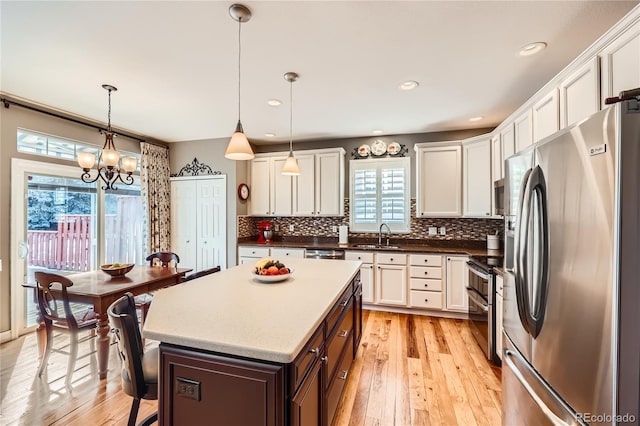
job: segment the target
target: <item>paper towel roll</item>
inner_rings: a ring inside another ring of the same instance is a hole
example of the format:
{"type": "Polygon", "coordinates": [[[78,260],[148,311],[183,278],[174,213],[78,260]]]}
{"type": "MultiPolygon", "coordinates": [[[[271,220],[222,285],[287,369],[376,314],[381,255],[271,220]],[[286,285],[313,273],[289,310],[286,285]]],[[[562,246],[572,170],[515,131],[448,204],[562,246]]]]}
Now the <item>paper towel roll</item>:
{"type": "Polygon", "coordinates": [[[348,226],[344,225],[340,226],[339,227],[339,244],[347,244],[348,242],[348,226]]]}

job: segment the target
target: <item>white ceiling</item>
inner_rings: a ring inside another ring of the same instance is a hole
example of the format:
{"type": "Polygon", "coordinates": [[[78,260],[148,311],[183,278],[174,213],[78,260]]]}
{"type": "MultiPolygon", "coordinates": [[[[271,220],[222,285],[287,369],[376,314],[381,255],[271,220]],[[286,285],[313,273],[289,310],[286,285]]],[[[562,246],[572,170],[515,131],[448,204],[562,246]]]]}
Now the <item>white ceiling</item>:
{"type": "MultiPolygon", "coordinates": [[[[289,86],[282,74],[293,70],[301,75],[293,87],[294,141],[371,135],[376,128],[388,135],[496,126],[638,3],[634,1],[296,1],[246,1],[254,16],[242,28],[242,123],[251,142],[264,143],[268,131],[276,134],[274,141],[289,140],[289,86]],[[534,41],[548,42],[548,48],[536,56],[517,57],[519,47],[534,41]],[[401,91],[396,87],[408,78],[421,83],[415,91],[401,91]],[[284,101],[280,108],[266,105],[270,97],[284,101]],[[485,120],[470,124],[469,117],[483,115],[485,120]]],[[[106,123],[107,95],[100,85],[109,82],[120,89],[112,97],[112,124],[116,127],[169,142],[230,137],[237,120],[237,24],[228,14],[229,1],[45,2],[1,1],[1,92],[106,123]]]]}

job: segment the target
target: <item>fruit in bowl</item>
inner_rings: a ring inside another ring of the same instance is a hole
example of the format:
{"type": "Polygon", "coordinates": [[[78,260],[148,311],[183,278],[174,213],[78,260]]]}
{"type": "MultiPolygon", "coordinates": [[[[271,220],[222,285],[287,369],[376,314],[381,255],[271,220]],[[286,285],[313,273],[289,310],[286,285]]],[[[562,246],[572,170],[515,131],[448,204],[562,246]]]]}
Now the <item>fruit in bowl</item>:
{"type": "Polygon", "coordinates": [[[256,262],[254,272],[257,275],[288,275],[291,271],[285,265],[277,260],[275,260],[268,258],[264,258],[256,262]]]}

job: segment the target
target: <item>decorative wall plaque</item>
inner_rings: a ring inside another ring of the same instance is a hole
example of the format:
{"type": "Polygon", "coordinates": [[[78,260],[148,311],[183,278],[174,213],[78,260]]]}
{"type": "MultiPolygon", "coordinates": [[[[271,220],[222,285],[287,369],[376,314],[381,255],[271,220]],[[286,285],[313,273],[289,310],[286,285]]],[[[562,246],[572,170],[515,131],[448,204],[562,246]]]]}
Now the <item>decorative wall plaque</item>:
{"type": "Polygon", "coordinates": [[[186,176],[213,175],[220,175],[224,174],[220,171],[213,171],[211,167],[203,163],[200,163],[195,157],[192,163],[188,164],[181,168],[177,174],[171,174],[172,177],[182,176],[186,176]]]}

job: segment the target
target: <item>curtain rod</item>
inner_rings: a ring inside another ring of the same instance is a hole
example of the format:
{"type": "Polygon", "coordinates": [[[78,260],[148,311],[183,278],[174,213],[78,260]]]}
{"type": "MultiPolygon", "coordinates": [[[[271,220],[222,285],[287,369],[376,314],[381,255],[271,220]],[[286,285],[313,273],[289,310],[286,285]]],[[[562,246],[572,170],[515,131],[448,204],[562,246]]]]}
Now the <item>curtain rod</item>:
{"type": "MultiPolygon", "coordinates": [[[[33,111],[82,125],[96,129],[101,132],[106,131],[106,128],[84,121],[39,108],[30,105],[4,98],[0,98],[0,102],[4,103],[4,107],[8,109],[10,105],[14,105],[33,111]]],[[[165,145],[148,141],[127,133],[121,132],[115,132],[115,134],[135,140],[146,143],[167,148],[165,145]]]]}

